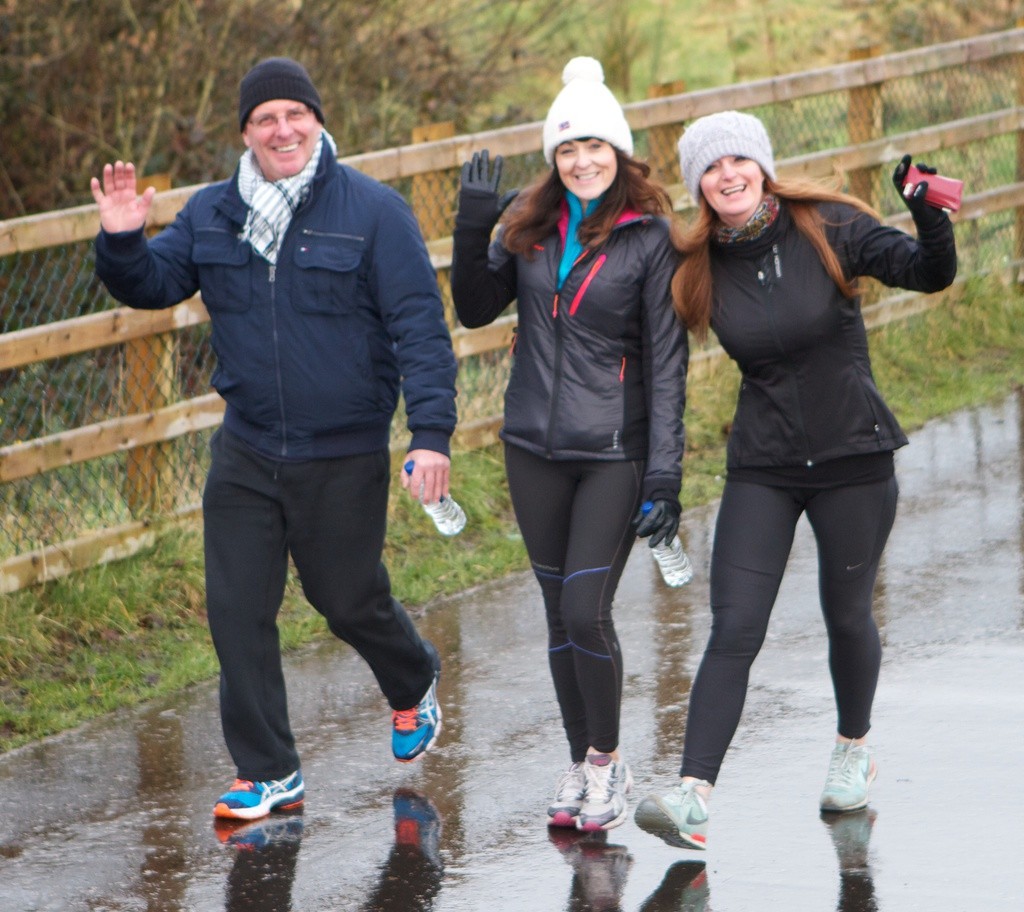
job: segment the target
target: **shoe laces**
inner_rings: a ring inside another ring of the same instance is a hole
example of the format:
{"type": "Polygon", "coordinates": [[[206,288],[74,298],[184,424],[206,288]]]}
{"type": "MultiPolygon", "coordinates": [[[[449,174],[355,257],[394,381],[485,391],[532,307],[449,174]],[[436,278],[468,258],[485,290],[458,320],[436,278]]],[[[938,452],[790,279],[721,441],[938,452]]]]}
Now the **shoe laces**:
{"type": "Polygon", "coordinates": [[[705,780],[698,780],[694,781],[681,783],[679,787],[679,803],[680,809],[689,802],[695,804],[698,809],[705,814],[707,813],[707,801],[702,793],[698,791],[698,787],[706,787],[710,788],[711,784],[705,780]]]}
{"type": "Polygon", "coordinates": [[[414,731],[418,728],[419,718],[419,707],[417,706],[410,709],[393,711],[393,726],[395,730],[402,732],[410,732],[414,731]]]}
{"type": "Polygon", "coordinates": [[[603,766],[587,762],[584,767],[587,795],[594,799],[600,796],[600,800],[604,802],[610,801],[613,795],[612,782],[614,769],[617,764],[611,761],[603,766]]]}
{"type": "Polygon", "coordinates": [[[580,794],[586,787],[585,773],[580,763],[574,763],[562,776],[557,784],[555,802],[578,798],[580,794]]]}
{"type": "Polygon", "coordinates": [[[864,775],[861,769],[861,763],[865,755],[863,748],[851,746],[834,750],[830,763],[828,778],[829,782],[848,787],[853,785],[856,781],[864,775]]]}
{"type": "Polygon", "coordinates": [[[291,781],[295,773],[278,780],[270,780],[258,781],[236,778],[229,791],[232,792],[255,792],[262,793],[280,791],[286,791],[290,786],[291,781]]]}

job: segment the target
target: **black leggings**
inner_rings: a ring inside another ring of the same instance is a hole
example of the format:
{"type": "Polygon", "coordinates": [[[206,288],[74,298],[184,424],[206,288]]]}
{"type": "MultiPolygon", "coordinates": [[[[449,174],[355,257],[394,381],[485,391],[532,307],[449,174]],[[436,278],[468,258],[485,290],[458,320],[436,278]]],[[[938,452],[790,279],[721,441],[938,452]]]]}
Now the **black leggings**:
{"type": "Polygon", "coordinates": [[[872,593],[883,549],[894,521],[898,491],[895,479],[829,489],[783,488],[727,480],[717,519],[710,571],[712,629],[691,693],[681,774],[714,782],[740,719],[747,690],[750,667],[760,650],[792,544],[796,523],[805,510],[818,546],[819,594],[829,641],[829,663],[838,715],[838,733],[850,739],[866,736],[881,660],[880,636],[872,615],[872,593]]]}
{"type": "Polygon", "coordinates": [[[618,748],[622,675],[621,654],[611,615],[613,597],[636,536],[630,522],[639,507],[643,461],[548,460],[506,444],[505,455],[510,492],[520,530],[543,596],[548,626],[549,664],[573,762],[583,760],[589,746],[606,753],[618,748]]]}

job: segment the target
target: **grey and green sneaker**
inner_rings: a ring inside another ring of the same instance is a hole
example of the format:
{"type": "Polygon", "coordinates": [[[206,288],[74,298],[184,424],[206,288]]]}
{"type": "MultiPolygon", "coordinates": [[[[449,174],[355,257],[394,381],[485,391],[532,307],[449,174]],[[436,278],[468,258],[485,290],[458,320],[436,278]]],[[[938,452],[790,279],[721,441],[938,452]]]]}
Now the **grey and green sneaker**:
{"type": "Polygon", "coordinates": [[[875,778],[877,769],[866,746],[857,746],[852,742],[836,745],[832,752],[825,785],[821,796],[820,807],[823,812],[844,812],[858,810],[867,806],[868,788],[875,778]]]}
{"type": "Polygon", "coordinates": [[[646,797],[637,808],[634,818],[640,828],[658,837],[668,844],[679,848],[705,849],[709,814],[706,802],[696,789],[697,785],[711,787],[704,779],[682,783],[666,793],[646,797]]]}

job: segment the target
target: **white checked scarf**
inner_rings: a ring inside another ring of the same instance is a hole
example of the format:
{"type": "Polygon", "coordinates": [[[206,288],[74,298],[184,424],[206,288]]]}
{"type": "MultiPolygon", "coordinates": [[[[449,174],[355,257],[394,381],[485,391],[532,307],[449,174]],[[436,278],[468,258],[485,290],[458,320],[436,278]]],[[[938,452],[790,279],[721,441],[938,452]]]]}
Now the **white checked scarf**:
{"type": "Polygon", "coordinates": [[[337,154],[335,141],[325,130],[321,130],[315,149],[302,171],[296,175],[271,182],[265,179],[250,148],[240,158],[238,184],[241,197],[250,207],[241,238],[251,244],[255,252],[271,263],[275,265],[280,243],[296,210],[307,196],[320,159],[324,142],[328,143],[333,155],[337,154]]]}

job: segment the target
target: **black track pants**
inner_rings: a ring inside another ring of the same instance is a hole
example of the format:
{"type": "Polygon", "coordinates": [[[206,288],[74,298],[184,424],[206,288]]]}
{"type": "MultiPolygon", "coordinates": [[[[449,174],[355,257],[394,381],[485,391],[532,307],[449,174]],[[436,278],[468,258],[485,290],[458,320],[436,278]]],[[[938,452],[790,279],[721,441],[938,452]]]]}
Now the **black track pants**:
{"type": "Polygon", "coordinates": [[[872,615],[872,593],[882,553],[895,517],[898,489],[894,477],[884,481],[829,489],[783,488],[743,482],[726,482],[717,520],[711,563],[712,631],[691,693],[681,774],[714,781],[738,725],[745,700],[750,668],[762,645],[792,543],[797,520],[805,510],[818,545],[819,593],[829,641],[829,663],[838,715],[838,733],[853,739],[867,734],[880,665],[881,649],[879,634],[872,615]]]}
{"type": "Polygon", "coordinates": [[[434,650],[422,640],[402,606],[392,597],[389,578],[381,559],[385,535],[390,463],[388,451],[344,458],[285,464],[259,456],[223,429],[211,439],[212,462],[203,497],[208,621],[219,661],[221,716],[225,739],[241,779],[279,779],[298,768],[299,761],[289,723],[277,625],[290,553],[309,602],[326,620],[331,631],[354,648],[367,661],[392,709],[414,707],[434,678],[434,650]]]}

